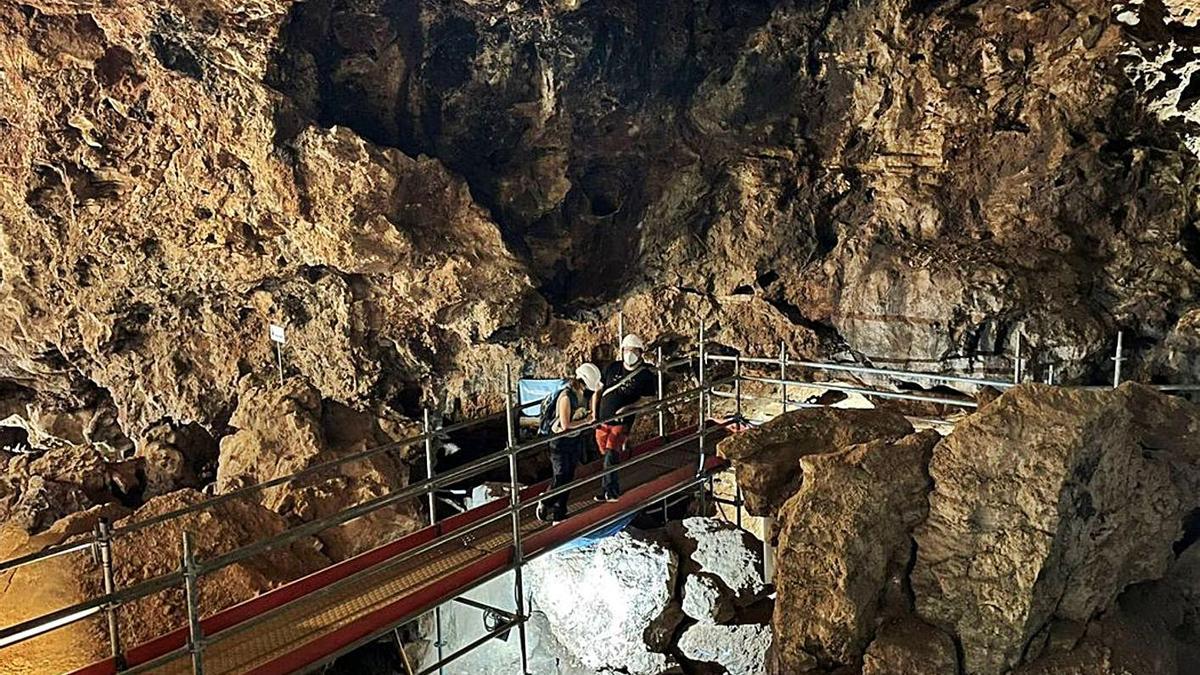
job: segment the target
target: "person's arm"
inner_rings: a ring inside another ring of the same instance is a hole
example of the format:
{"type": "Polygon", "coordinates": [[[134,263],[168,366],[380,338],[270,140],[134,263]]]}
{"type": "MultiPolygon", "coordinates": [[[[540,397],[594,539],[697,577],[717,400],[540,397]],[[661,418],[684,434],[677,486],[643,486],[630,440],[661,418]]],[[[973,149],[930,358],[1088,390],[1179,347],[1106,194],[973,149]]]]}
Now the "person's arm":
{"type": "Polygon", "coordinates": [[[595,423],[598,418],[598,409],[604,388],[602,384],[601,386],[597,391],[593,392],[590,408],[590,423],[595,423]]]}

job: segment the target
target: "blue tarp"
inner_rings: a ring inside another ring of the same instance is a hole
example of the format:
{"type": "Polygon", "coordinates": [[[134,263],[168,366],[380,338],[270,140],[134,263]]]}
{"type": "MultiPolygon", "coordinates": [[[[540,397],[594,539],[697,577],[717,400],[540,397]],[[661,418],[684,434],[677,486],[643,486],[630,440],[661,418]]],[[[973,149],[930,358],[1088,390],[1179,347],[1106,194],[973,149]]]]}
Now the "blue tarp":
{"type": "Polygon", "coordinates": [[[616,534],[626,528],[638,513],[635,512],[628,515],[616,522],[600,530],[588,535],[577,538],[568,542],[555,550],[560,551],[568,551],[588,546],[598,542],[600,540],[616,534]]]}
{"type": "Polygon", "coordinates": [[[538,416],[541,402],[548,396],[553,394],[566,384],[566,380],[558,377],[553,379],[522,379],[518,381],[518,397],[521,408],[520,417],[534,417],[538,416]]]}

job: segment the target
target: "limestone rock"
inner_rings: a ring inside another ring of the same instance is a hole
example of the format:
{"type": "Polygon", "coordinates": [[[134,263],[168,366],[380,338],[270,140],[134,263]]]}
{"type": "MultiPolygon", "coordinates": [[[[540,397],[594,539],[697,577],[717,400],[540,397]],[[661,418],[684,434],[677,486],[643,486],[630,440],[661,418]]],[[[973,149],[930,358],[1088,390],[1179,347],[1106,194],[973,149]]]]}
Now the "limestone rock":
{"type": "Polygon", "coordinates": [[[136,444],[135,456],[142,460],[146,481],[144,497],[148,498],[168,493],[182,487],[201,488],[214,477],[218,451],[217,444],[209,434],[197,425],[179,427],[165,423],[151,430],[136,444]]]}
{"type": "Polygon", "coordinates": [[[958,657],[953,640],[943,632],[913,617],[907,617],[883,623],[863,657],[862,675],[958,675],[958,657]]]}
{"type": "MultiPolygon", "coordinates": [[[[1200,663],[1193,658],[1190,662],[1182,661],[1173,638],[1160,627],[1114,608],[1102,618],[1089,624],[1076,647],[1061,651],[1048,649],[1039,659],[1010,671],[1014,675],[1176,675],[1193,672],[1200,663]]],[[[1195,655],[1195,644],[1190,649],[1195,655]]]]}
{"type": "Polygon", "coordinates": [[[556,639],[587,667],[599,670],[606,668],[635,675],[657,675],[672,663],[666,654],[651,652],[643,637],[670,608],[678,570],[677,556],[672,551],[655,542],[627,533],[621,533],[584,548],[548,554],[533,562],[525,569],[534,609],[545,613],[556,639]]]}
{"type": "Polygon", "coordinates": [[[752,605],[764,596],[766,588],[762,574],[761,543],[750,534],[731,524],[715,518],[693,517],[669,523],[665,531],[681,559],[681,571],[684,576],[682,608],[687,615],[702,622],[721,623],[733,618],[738,609],[752,605]]]}
{"type": "Polygon", "coordinates": [[[678,647],[683,656],[691,660],[719,664],[730,675],[760,675],[765,673],[766,655],[771,646],[771,626],[754,624],[734,625],[715,625],[702,622],[692,625],[680,637],[678,647]]]}
{"type": "Polygon", "coordinates": [[[793,411],[774,418],[760,426],[722,440],[718,445],[718,453],[732,461],[749,511],[755,515],[776,515],[783,503],[799,489],[802,481],[801,459],[807,456],[832,452],[854,444],[876,440],[895,441],[913,432],[912,424],[898,414],[865,410],[817,408],[793,411]]]}
{"type": "Polygon", "coordinates": [[[60,518],[106,503],[119,501],[122,497],[141,493],[139,476],[140,462],[108,462],[96,446],[58,445],[45,451],[12,455],[0,465],[0,520],[31,533],[45,529],[60,518]]]}
{"type": "Polygon", "coordinates": [[[1074,390],[1032,385],[1016,388],[961,424],[935,449],[929,470],[934,482],[928,520],[917,529],[917,561],[911,576],[918,610],[924,618],[960,636],[967,673],[1001,673],[1019,662],[1033,638],[1055,617],[1084,624],[1109,607],[1127,585],[1162,577],[1173,558],[1172,545],[1181,538],[1186,517],[1200,505],[1200,413],[1192,404],[1128,383],[1117,390],[1074,390]]]}
{"type": "Polygon", "coordinates": [[[824,663],[849,664],[862,654],[874,632],[876,617],[890,578],[904,572],[912,555],[911,529],[925,517],[929,478],[926,468],[932,449],[941,437],[934,431],[924,431],[893,442],[879,441],[852,446],[844,451],[803,457],[805,483],[780,511],[776,580],[777,597],[772,625],[776,627],[775,672],[790,672],[811,654],[824,663]]]}
{"type": "MultiPolygon", "coordinates": [[[[217,477],[217,492],[224,492],[290,474],[321,463],[392,442],[374,418],[321,398],[315,388],[298,378],[287,380],[283,389],[243,384],[238,407],[229,423],[239,431],[222,439],[217,477]]],[[[319,519],[403,488],[407,484],[408,472],[401,447],[267,489],[258,494],[259,502],[295,524],[319,519]]],[[[317,534],[329,556],[338,561],[395,539],[424,526],[420,500],[409,500],[317,534]]]]}
{"type": "MultiPolygon", "coordinates": [[[[182,531],[194,532],[197,558],[205,560],[282,531],[288,526],[282,518],[261,507],[235,500],[115,539],[113,549],[116,584],[122,588],[179,569],[182,531]]],[[[0,624],[9,625],[103,594],[101,571],[88,550],[4,573],[5,581],[0,586],[0,624]]],[[[330,562],[317,552],[314,539],[302,539],[235,564],[204,578],[200,609],[206,615],[319,569],[330,562]]],[[[0,650],[0,672],[67,672],[109,655],[102,614],[27,643],[0,650]]],[[[80,536],[87,536],[101,515],[115,520],[116,528],[203,501],[199,492],[184,490],[151,500],[127,518],[119,507],[100,507],[62,519],[41,535],[29,536],[7,525],[0,529],[0,557],[6,559],[80,536]]],[[[187,624],[182,588],[172,588],[121,607],[122,637],[126,644],[136,644],[187,624]]]]}

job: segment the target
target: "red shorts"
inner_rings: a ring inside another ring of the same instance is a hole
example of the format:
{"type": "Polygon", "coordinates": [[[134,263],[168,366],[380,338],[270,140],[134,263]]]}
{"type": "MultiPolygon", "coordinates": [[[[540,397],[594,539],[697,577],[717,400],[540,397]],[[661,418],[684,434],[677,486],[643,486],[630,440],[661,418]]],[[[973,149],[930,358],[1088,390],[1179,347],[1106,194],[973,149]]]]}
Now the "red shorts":
{"type": "Polygon", "coordinates": [[[596,428],[595,433],[596,440],[599,451],[602,455],[607,453],[610,449],[622,449],[628,440],[629,436],[629,427],[623,425],[603,424],[596,428]]]}

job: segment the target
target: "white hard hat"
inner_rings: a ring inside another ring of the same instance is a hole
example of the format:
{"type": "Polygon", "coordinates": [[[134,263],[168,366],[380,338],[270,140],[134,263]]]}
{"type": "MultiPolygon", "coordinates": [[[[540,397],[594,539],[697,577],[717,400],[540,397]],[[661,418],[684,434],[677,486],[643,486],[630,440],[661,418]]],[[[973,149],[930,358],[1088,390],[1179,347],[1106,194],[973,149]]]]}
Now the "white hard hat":
{"type": "Polygon", "coordinates": [[[576,376],[582,380],[587,388],[592,391],[596,391],[600,389],[601,383],[601,373],[597,366],[591,363],[584,363],[577,368],[575,372],[576,376]]]}
{"type": "Polygon", "coordinates": [[[631,333],[625,336],[624,337],[621,342],[621,349],[636,349],[645,350],[646,347],[644,342],[640,336],[631,333]]]}

